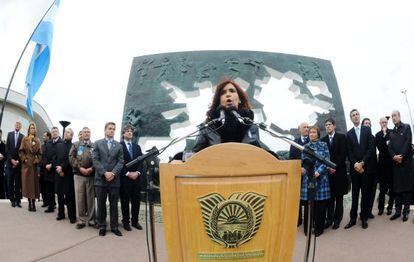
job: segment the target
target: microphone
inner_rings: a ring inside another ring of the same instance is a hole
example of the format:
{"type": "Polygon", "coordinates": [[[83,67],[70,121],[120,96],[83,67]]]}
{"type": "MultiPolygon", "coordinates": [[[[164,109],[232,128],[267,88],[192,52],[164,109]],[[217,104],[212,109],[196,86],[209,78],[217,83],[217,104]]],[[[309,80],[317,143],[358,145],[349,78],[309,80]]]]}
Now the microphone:
{"type": "Polygon", "coordinates": [[[234,109],[236,108],[231,108],[231,112],[238,120],[241,124],[251,124],[254,122],[248,117],[243,117],[234,109]]]}
{"type": "Polygon", "coordinates": [[[215,112],[219,112],[217,111],[221,112],[219,113],[219,117],[215,119],[212,120],[216,123],[221,122],[221,124],[224,124],[225,122],[225,110],[223,106],[220,105],[216,108],[215,112]]]}

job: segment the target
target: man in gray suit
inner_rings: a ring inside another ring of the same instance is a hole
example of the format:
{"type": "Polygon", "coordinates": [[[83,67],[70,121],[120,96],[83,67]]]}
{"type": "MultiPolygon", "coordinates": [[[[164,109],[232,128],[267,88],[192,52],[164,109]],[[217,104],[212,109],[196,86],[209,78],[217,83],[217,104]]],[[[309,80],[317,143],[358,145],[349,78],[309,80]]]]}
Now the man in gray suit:
{"type": "Polygon", "coordinates": [[[105,138],[95,142],[93,152],[93,163],[95,170],[95,190],[97,198],[97,217],[100,230],[99,231],[99,236],[105,236],[106,232],[106,198],[109,197],[110,209],[110,222],[111,232],[118,236],[122,236],[122,233],[118,229],[118,203],[121,171],[123,167],[123,150],[121,144],[114,140],[115,127],[115,123],[111,122],[105,123],[105,138]]]}

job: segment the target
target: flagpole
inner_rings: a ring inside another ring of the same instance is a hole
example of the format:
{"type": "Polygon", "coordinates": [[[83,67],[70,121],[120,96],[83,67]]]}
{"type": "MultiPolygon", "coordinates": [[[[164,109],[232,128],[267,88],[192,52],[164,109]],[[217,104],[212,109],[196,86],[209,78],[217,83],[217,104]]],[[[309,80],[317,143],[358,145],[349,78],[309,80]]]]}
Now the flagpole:
{"type": "Polygon", "coordinates": [[[28,40],[24,48],[23,49],[15,67],[8,85],[5,96],[3,102],[0,115],[0,128],[2,124],[2,123],[5,105],[7,101],[8,96],[10,89],[12,83],[16,72],[20,62],[22,58],[24,53],[28,46],[33,36],[37,29],[40,25],[43,20],[55,3],[57,1],[55,0],[53,2],[44,14],[38,23],[28,40]]]}

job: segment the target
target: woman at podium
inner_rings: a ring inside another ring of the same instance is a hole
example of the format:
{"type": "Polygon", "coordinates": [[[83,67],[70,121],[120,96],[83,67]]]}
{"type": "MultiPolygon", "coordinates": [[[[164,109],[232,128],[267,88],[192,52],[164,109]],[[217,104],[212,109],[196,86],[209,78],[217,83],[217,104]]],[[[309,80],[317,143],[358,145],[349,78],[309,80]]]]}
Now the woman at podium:
{"type": "Polygon", "coordinates": [[[254,116],[249,102],[247,93],[243,91],[239,85],[231,79],[224,79],[218,83],[213,98],[211,105],[206,114],[207,117],[206,122],[207,122],[213,119],[217,119],[224,116],[224,125],[221,121],[212,127],[208,127],[200,132],[196,139],[195,144],[192,150],[195,153],[205,148],[216,144],[230,142],[236,142],[249,144],[260,147],[259,136],[259,128],[255,125],[248,125],[236,117],[236,115],[240,115],[242,117],[246,117],[253,120],[254,116]]]}
{"type": "MultiPolygon", "coordinates": [[[[315,177],[316,185],[316,189],[314,201],[314,214],[315,236],[319,236],[323,234],[325,222],[326,214],[327,203],[330,198],[330,190],[328,173],[326,165],[319,161],[316,161],[314,168],[315,171],[313,175],[315,177]]],[[[319,140],[320,136],[320,129],[315,126],[309,128],[309,137],[310,141],[307,145],[312,149],[318,154],[322,156],[326,159],[330,158],[329,154],[329,150],[326,143],[319,140]]],[[[308,191],[309,175],[306,170],[302,167],[302,175],[303,177],[301,187],[301,195],[300,197],[305,207],[304,222],[304,229],[305,235],[307,234],[308,216],[308,206],[306,202],[308,201],[308,191]]],[[[305,156],[302,153],[302,162],[305,156]]]]}

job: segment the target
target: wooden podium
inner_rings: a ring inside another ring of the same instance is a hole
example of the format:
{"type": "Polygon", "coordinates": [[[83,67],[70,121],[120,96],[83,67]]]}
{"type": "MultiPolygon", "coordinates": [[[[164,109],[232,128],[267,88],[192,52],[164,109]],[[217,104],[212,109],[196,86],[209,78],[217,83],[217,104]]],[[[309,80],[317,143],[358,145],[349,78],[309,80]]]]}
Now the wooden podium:
{"type": "Polygon", "coordinates": [[[297,228],[298,211],[301,175],[300,161],[279,161],[267,152],[254,146],[238,143],[226,143],[209,147],[193,155],[185,164],[161,164],[160,169],[162,207],[165,238],[169,261],[270,261],[290,261],[292,256],[297,228]]]}

